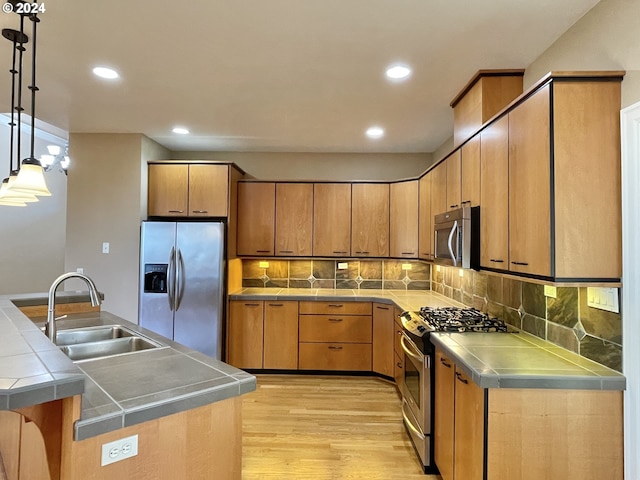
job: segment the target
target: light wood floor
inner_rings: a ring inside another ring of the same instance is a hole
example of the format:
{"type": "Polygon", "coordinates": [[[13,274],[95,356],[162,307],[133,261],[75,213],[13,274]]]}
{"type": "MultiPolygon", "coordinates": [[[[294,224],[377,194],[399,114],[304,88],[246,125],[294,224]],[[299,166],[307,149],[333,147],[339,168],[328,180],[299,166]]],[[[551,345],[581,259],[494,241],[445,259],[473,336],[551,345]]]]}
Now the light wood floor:
{"type": "Polygon", "coordinates": [[[297,480],[342,479],[390,480],[401,479],[441,480],[439,476],[423,474],[412,446],[402,424],[400,399],[394,385],[379,378],[357,377],[279,375],[258,375],[257,391],[243,396],[243,480],[268,479],[293,479],[297,480]]]}

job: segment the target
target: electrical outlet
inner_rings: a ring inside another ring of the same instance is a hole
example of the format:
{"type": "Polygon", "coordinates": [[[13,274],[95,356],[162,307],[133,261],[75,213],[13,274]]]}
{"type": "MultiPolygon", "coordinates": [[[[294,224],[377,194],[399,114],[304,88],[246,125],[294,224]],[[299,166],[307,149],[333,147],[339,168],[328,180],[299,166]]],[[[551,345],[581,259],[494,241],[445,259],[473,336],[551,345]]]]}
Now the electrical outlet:
{"type": "Polygon", "coordinates": [[[348,269],[348,263],[346,262],[338,262],[337,266],[338,270],[344,270],[348,269]]]}
{"type": "Polygon", "coordinates": [[[618,288],[596,287],[587,287],[587,298],[589,307],[597,308],[603,310],[619,313],[618,288]]]}
{"type": "Polygon", "coordinates": [[[259,264],[259,268],[269,268],[269,262],[267,261],[260,261],[259,264]]]}
{"type": "Polygon", "coordinates": [[[108,254],[110,249],[110,247],[109,242],[103,242],[102,247],[102,253],[104,254],[108,254]]]}
{"type": "Polygon", "coordinates": [[[557,288],[554,286],[545,285],[544,288],[544,294],[546,297],[557,298],[557,288]]]}
{"type": "Polygon", "coordinates": [[[102,457],[101,466],[103,466],[123,460],[138,455],[138,434],[111,442],[102,445],[102,457]]]}
{"type": "Polygon", "coordinates": [[[81,267],[77,267],[76,269],[76,273],[84,274],[84,269],[81,267]]]}

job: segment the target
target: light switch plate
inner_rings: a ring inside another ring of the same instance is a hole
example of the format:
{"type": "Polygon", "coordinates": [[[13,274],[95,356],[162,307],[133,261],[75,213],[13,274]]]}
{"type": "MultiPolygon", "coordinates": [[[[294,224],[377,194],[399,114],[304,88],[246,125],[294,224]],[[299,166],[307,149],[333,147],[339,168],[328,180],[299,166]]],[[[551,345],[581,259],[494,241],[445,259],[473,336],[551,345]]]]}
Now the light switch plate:
{"type": "Polygon", "coordinates": [[[619,313],[619,306],[618,289],[609,287],[587,287],[587,300],[588,306],[599,309],[609,311],[616,313],[619,313]]]}

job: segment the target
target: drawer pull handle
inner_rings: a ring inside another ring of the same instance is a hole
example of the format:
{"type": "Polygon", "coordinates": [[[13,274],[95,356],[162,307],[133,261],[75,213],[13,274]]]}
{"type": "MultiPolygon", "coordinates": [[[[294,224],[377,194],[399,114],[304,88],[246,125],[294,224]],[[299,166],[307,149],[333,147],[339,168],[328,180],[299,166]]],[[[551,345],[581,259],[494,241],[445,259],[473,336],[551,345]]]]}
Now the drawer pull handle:
{"type": "Polygon", "coordinates": [[[414,252],[401,252],[402,255],[414,255],[414,252]]]}
{"type": "Polygon", "coordinates": [[[169,213],[184,213],[184,211],[182,210],[169,210],[169,213]]]}
{"type": "Polygon", "coordinates": [[[490,259],[491,262],[500,263],[504,263],[504,260],[498,259],[490,259]]]}
{"type": "Polygon", "coordinates": [[[444,357],[440,357],[440,360],[441,364],[447,368],[451,368],[451,364],[447,362],[445,358],[444,357]]]}
{"type": "Polygon", "coordinates": [[[260,306],[260,304],[254,303],[245,303],[244,305],[248,307],[256,307],[260,306]]]}
{"type": "Polygon", "coordinates": [[[341,318],[328,318],[329,322],[341,322],[344,320],[341,318]]]}
{"type": "Polygon", "coordinates": [[[341,346],[329,346],[328,348],[331,350],[341,350],[344,348],[341,346]]]}
{"type": "Polygon", "coordinates": [[[329,304],[328,307],[333,308],[343,308],[344,305],[342,304],[329,304]]]}
{"type": "Polygon", "coordinates": [[[458,380],[464,384],[468,384],[468,380],[464,379],[460,373],[461,372],[456,372],[456,375],[455,373],[457,380],[458,380]]]}
{"type": "Polygon", "coordinates": [[[388,312],[389,308],[389,307],[376,306],[376,308],[382,310],[387,310],[388,312]]]}
{"type": "Polygon", "coordinates": [[[269,306],[276,307],[281,307],[284,305],[281,303],[269,303],[269,306]]]}
{"type": "Polygon", "coordinates": [[[520,265],[525,266],[530,265],[526,262],[522,262],[512,261],[511,263],[515,265],[520,265]]]}
{"type": "Polygon", "coordinates": [[[369,254],[369,251],[356,251],[356,254],[369,254]]]}
{"type": "Polygon", "coordinates": [[[205,214],[209,212],[206,210],[194,210],[191,212],[198,214],[205,214]]]}
{"type": "Polygon", "coordinates": [[[338,254],[347,254],[347,252],[345,251],[334,251],[331,253],[338,254]]]}
{"type": "Polygon", "coordinates": [[[402,331],[401,330],[397,330],[396,333],[396,334],[400,336],[402,335],[402,331]]]}
{"type": "Polygon", "coordinates": [[[454,205],[450,205],[450,208],[453,209],[458,207],[460,205],[456,204],[454,205]]]}
{"type": "Polygon", "coordinates": [[[280,253],[293,253],[293,251],[291,250],[280,250],[280,253]]]}
{"type": "Polygon", "coordinates": [[[257,253],[270,253],[270,250],[256,250],[257,253]]]}
{"type": "Polygon", "coordinates": [[[398,368],[403,368],[403,364],[399,362],[396,364],[398,368]]]}

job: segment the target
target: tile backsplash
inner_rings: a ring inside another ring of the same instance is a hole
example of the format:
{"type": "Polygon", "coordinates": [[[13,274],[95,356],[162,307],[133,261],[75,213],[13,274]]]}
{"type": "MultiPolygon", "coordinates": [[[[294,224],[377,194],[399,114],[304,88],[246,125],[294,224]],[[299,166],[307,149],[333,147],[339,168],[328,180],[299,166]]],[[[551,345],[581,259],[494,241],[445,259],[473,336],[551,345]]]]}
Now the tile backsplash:
{"type": "Polygon", "coordinates": [[[543,285],[493,274],[449,267],[436,267],[432,271],[432,289],[468,306],[472,306],[499,318],[510,324],[559,346],[600,363],[620,372],[622,368],[622,323],[620,314],[614,313],[593,308],[587,305],[587,287],[557,287],[556,298],[545,297],[543,285]]]}
{"type": "Polygon", "coordinates": [[[242,287],[312,288],[343,289],[382,289],[405,290],[430,290],[431,264],[419,261],[387,260],[318,260],[312,259],[290,260],[243,260],[242,287]],[[260,266],[261,262],[268,262],[268,267],[264,268],[260,266]],[[339,264],[347,264],[345,269],[339,268],[339,264]],[[403,266],[411,266],[404,270],[403,266]]]}

